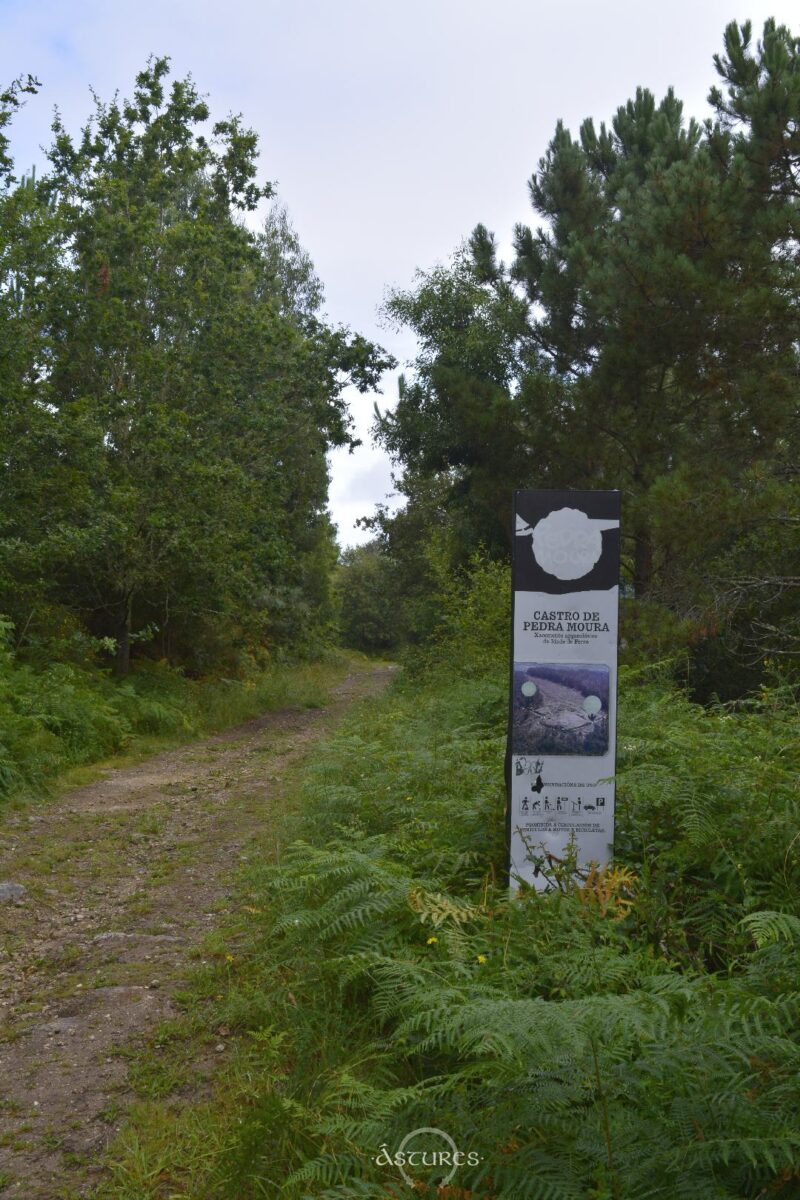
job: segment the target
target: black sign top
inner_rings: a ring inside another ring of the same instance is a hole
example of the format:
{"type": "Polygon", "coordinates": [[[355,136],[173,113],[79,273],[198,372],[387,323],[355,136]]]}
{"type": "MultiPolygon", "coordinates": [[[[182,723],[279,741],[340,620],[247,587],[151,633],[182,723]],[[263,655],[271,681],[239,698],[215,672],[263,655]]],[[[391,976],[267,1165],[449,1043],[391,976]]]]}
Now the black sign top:
{"type": "Polygon", "coordinates": [[[513,569],[513,586],[515,591],[532,591],[555,595],[592,590],[607,590],[619,585],[620,530],[620,495],[619,491],[549,490],[522,490],[515,493],[514,513],[515,527],[513,569]]]}

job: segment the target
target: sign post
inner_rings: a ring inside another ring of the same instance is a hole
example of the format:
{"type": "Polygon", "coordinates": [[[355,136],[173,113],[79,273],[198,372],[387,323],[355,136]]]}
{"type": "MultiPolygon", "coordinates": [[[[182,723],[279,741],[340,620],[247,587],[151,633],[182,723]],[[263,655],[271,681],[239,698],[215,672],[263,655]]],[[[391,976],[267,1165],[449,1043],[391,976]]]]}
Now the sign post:
{"type": "Polygon", "coordinates": [[[526,490],[515,492],[511,671],[508,752],[508,815],[509,875],[512,888],[524,881],[538,890],[548,890],[573,865],[580,872],[593,863],[605,865],[613,853],[619,569],[620,496],[616,491],[562,491],[526,490]]]}

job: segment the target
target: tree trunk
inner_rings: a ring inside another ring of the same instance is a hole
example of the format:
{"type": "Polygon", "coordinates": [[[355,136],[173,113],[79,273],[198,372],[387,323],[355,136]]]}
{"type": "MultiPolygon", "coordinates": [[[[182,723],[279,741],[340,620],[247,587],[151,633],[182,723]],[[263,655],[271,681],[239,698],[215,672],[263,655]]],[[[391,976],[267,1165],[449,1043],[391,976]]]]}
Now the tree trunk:
{"type": "Polygon", "coordinates": [[[130,665],[130,645],[132,606],[132,595],[130,592],[121,602],[119,607],[117,624],[115,632],[116,644],[116,649],[114,667],[114,675],[121,678],[127,675],[130,665]]]}

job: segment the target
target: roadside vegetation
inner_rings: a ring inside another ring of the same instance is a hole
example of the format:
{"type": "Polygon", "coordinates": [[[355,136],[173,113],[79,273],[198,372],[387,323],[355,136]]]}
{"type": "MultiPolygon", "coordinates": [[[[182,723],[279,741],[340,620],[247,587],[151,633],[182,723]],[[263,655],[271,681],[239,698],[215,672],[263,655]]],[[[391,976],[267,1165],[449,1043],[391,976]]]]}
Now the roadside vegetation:
{"type": "Polygon", "coordinates": [[[39,81],[25,74],[0,89],[0,802],[36,790],[71,767],[197,735],[283,704],[317,698],[323,675],[311,664],[334,652],[336,607],[330,580],[338,552],[327,508],[327,449],[353,443],[344,387],[372,388],[390,359],[360,336],[324,320],[322,285],[258,162],[257,136],[236,116],[215,123],[193,80],[172,78],[168,59],[153,57],[136,77],[128,99],[95,100],[83,130],[68,130],[57,113],[44,170],[21,172],[12,154],[13,121],[23,103],[42,103],[39,81]]]}
{"type": "Polygon", "coordinates": [[[44,171],[21,173],[10,147],[14,118],[22,103],[40,104],[38,80],[22,76],[0,91],[0,611],[14,626],[14,647],[23,661],[48,664],[87,655],[122,678],[141,659],[163,660],[194,675],[237,675],[288,652],[312,651],[330,639],[334,620],[330,578],[337,556],[333,526],[327,511],[327,449],[354,444],[344,387],[372,390],[390,359],[364,338],[323,318],[323,288],[270,182],[260,177],[257,136],[236,116],[216,122],[192,80],[172,78],[167,58],[150,58],[128,95],[105,102],[97,96],[84,129],[68,130],[57,113],[44,171]]]}
{"type": "MultiPolygon", "coordinates": [[[[800,169],[800,38],[770,20],[762,30],[731,22],[710,73],[709,118],[697,121],[671,89],[660,99],[644,87],[601,122],[589,114],[576,131],[560,123],[526,181],[533,220],[496,235],[479,223],[448,261],[419,271],[411,287],[389,293],[386,321],[414,335],[418,352],[400,382],[397,404],[381,411],[374,431],[396,463],[397,488],[406,505],[379,513],[372,524],[383,559],[384,591],[401,598],[391,622],[401,637],[422,642],[432,629],[431,599],[440,572],[465,566],[479,545],[500,562],[510,553],[510,498],[513,488],[612,488],[621,490],[622,581],[650,634],[658,628],[666,652],[690,648],[696,696],[733,698],[763,682],[763,657],[800,660],[800,498],[797,360],[800,279],[796,235],[800,169]]],[[[378,569],[366,549],[353,564],[353,588],[365,601],[378,569]]]]}
{"type": "Polygon", "coordinates": [[[194,680],[164,662],[142,662],[122,681],[88,661],[33,663],[17,657],[9,643],[10,625],[0,625],[0,673],[0,810],[15,801],[43,795],[53,785],[79,782],[78,768],[124,755],[143,756],[288,705],[321,707],[332,684],[346,672],[349,656],[328,648],[314,661],[279,662],[238,677],[213,676],[194,680]]]}
{"type": "MultiPolygon", "coordinates": [[[[183,998],[185,1017],[158,1033],[140,1078],[141,1100],[114,1149],[113,1182],[98,1193],[105,1198],[381,1197],[405,1194],[397,1169],[373,1161],[414,1128],[435,1124],[482,1158],[478,1167],[461,1167],[449,1195],[465,1198],[516,1197],[556,1200],[794,1196],[800,1179],[800,1139],[797,1134],[800,934],[800,847],[797,836],[798,712],[792,689],[776,681],[744,704],[701,708],[671,683],[669,664],[628,668],[621,685],[619,808],[615,865],[577,885],[565,872],[553,894],[508,896],[503,871],[506,678],[499,651],[505,602],[500,569],[477,565],[456,606],[443,597],[446,633],[380,705],[358,714],[316,756],[299,790],[286,797],[279,859],[240,876],[237,904],[183,998]],[[173,1064],[211,1051],[222,1030],[236,1051],[202,1102],[174,1085],[173,1064]]],[[[441,1195],[421,1174],[418,1195],[441,1195]]]]}

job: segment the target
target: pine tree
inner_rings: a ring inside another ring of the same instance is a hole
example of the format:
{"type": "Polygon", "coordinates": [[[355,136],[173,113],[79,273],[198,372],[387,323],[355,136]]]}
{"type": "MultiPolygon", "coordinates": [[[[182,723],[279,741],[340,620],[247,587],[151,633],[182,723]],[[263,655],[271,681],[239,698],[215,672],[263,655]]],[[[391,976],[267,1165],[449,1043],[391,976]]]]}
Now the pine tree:
{"type": "Polygon", "coordinates": [[[710,93],[716,116],[702,124],[687,118],[671,89],[660,103],[643,88],[606,125],[586,120],[575,137],[560,123],[528,186],[539,226],[517,226],[511,264],[498,261],[495,236],[480,225],[450,267],[422,275],[415,290],[393,296],[388,311],[416,331],[422,344],[413,379],[379,427],[385,444],[407,469],[407,486],[413,495],[436,474],[446,485],[472,539],[504,551],[510,493],[514,486],[617,487],[623,491],[626,565],[636,593],[698,612],[721,598],[706,586],[709,562],[730,553],[744,506],[748,532],[775,509],[759,484],[797,443],[798,284],[796,238],[800,43],[786,29],[768,21],[762,42],[753,47],[749,26],[729,25],[717,69],[729,88],[710,93]]]}

